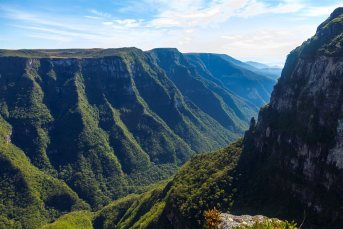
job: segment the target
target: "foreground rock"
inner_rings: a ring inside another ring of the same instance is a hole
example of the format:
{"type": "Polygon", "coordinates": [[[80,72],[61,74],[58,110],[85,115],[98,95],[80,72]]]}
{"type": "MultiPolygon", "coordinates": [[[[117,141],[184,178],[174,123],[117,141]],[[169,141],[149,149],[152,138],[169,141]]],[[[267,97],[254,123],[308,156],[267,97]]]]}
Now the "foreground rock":
{"type": "MultiPolygon", "coordinates": [[[[221,213],[223,214],[220,214],[220,218],[221,218],[219,226],[218,224],[218,229],[230,229],[239,226],[252,226],[254,223],[259,222],[267,221],[267,220],[271,221],[272,219],[269,218],[261,215],[252,216],[248,215],[237,216],[225,213],[221,213]]],[[[281,221],[277,219],[273,219],[277,222],[281,222],[281,221]]]]}

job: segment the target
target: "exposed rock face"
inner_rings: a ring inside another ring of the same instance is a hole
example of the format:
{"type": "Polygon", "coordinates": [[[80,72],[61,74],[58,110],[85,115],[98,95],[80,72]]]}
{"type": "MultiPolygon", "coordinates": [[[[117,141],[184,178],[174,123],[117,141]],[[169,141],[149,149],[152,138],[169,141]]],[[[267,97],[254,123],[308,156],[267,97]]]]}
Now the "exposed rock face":
{"type": "MultiPolygon", "coordinates": [[[[278,168],[275,174],[269,174],[269,185],[292,195],[317,216],[319,224],[328,219],[335,225],[343,223],[343,218],[340,207],[343,202],[343,97],[343,58],[339,56],[333,56],[323,55],[319,50],[315,56],[308,57],[306,47],[311,47],[312,43],[307,43],[298,48],[289,55],[281,78],[275,87],[271,97],[270,105],[262,108],[260,112],[254,135],[254,145],[259,154],[273,160],[274,168],[278,168]]],[[[331,25],[330,18],[326,21],[326,27],[320,26],[316,35],[321,39],[323,30],[328,32],[331,25]]],[[[338,9],[331,16],[332,20],[342,14],[342,10],[338,9]]],[[[343,33],[343,27],[340,31],[334,30],[335,35],[343,33]]],[[[329,42],[321,40],[325,44],[329,42]]],[[[316,49],[310,52],[316,53],[316,49]]]]}
{"type": "Polygon", "coordinates": [[[8,134],[7,135],[5,138],[5,139],[7,143],[7,144],[11,142],[12,131],[8,134]]]}
{"type": "MultiPolygon", "coordinates": [[[[230,229],[234,227],[240,226],[244,227],[245,226],[252,226],[254,223],[259,222],[269,221],[273,220],[265,216],[259,215],[254,216],[246,215],[238,216],[230,214],[223,213],[221,214],[220,215],[220,221],[218,227],[217,225],[218,229],[230,229]]],[[[281,221],[277,219],[273,219],[277,222],[279,222],[281,221]]]]}

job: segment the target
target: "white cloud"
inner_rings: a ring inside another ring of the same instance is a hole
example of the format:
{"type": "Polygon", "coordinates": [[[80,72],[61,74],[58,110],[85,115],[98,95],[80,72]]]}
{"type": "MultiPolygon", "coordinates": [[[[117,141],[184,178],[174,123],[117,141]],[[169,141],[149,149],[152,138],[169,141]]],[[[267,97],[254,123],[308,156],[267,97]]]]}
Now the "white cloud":
{"type": "Polygon", "coordinates": [[[27,26],[15,26],[18,27],[23,28],[31,30],[36,31],[46,32],[47,37],[51,35],[52,34],[63,36],[70,38],[75,38],[75,37],[79,39],[87,39],[91,40],[94,39],[98,39],[105,34],[95,34],[85,33],[73,32],[60,29],[47,28],[43,27],[27,26]]]}
{"type": "Polygon", "coordinates": [[[220,7],[214,7],[205,10],[195,11],[187,13],[188,14],[176,13],[174,14],[176,17],[189,19],[198,18],[203,18],[212,17],[220,13],[220,7]]]}
{"type": "Polygon", "coordinates": [[[159,18],[161,19],[156,19],[152,21],[151,26],[158,27],[191,27],[195,26],[199,24],[199,21],[197,20],[182,20],[170,18],[159,18]]]}
{"type": "Polygon", "coordinates": [[[113,25],[112,24],[112,28],[117,29],[124,29],[124,27],[123,26],[113,25]]]}
{"type": "Polygon", "coordinates": [[[198,32],[198,30],[190,29],[181,29],[183,30],[177,29],[169,29],[171,30],[164,29],[160,30],[163,32],[168,32],[168,34],[179,35],[183,37],[186,36],[190,36],[191,34],[193,38],[194,36],[195,35],[192,35],[198,32]]]}
{"type": "Polygon", "coordinates": [[[196,32],[196,30],[192,29],[186,29],[182,31],[185,33],[186,33],[190,34],[196,32]]]}
{"type": "Polygon", "coordinates": [[[237,38],[241,38],[242,36],[241,35],[237,35],[229,36],[222,35],[218,37],[220,38],[232,40],[236,40],[237,38]]]}
{"type": "Polygon", "coordinates": [[[100,17],[89,16],[84,16],[85,18],[98,19],[104,19],[100,17]]]}
{"type": "Polygon", "coordinates": [[[231,34],[225,34],[218,37],[226,41],[220,44],[225,49],[230,53],[232,53],[237,56],[246,56],[261,55],[261,53],[269,56],[276,55],[280,56],[282,55],[286,56],[290,51],[300,44],[314,33],[316,26],[304,26],[293,29],[287,30],[277,30],[265,29],[247,33],[231,34]]]}
{"type": "Polygon", "coordinates": [[[308,17],[318,16],[322,16],[326,15],[329,16],[336,8],[341,7],[343,6],[343,3],[334,6],[320,7],[311,7],[305,11],[304,17],[305,16],[310,16],[308,17]]]}
{"type": "Polygon", "coordinates": [[[142,20],[138,21],[134,19],[126,19],[124,20],[116,20],[117,23],[126,27],[136,27],[140,26],[142,20]]]}
{"type": "Polygon", "coordinates": [[[94,9],[88,10],[92,13],[103,17],[111,17],[111,14],[101,12],[94,9]]]}
{"type": "MultiPolygon", "coordinates": [[[[232,0],[228,1],[222,0],[214,0],[207,4],[203,1],[198,1],[198,4],[193,5],[189,4],[195,1],[187,1],[183,7],[174,7],[179,5],[181,1],[170,1],[169,7],[163,7],[164,10],[160,9],[161,14],[158,14],[156,19],[152,20],[151,26],[162,27],[189,27],[200,26],[205,27],[209,25],[215,26],[219,23],[225,22],[232,17],[242,17],[246,18],[264,14],[277,14],[296,13],[306,6],[298,0],[293,1],[291,0],[283,0],[277,5],[272,5],[265,2],[254,0],[232,0]]],[[[144,0],[148,2],[156,2],[156,0],[144,0]]]]}
{"type": "Polygon", "coordinates": [[[161,12],[164,12],[167,8],[167,11],[180,12],[186,12],[194,9],[198,9],[202,7],[204,7],[205,1],[203,0],[144,0],[144,1],[147,5],[150,8],[154,8],[161,12]]]}
{"type": "Polygon", "coordinates": [[[15,8],[5,7],[0,5],[0,9],[2,9],[4,13],[0,16],[20,21],[23,23],[34,25],[42,25],[52,27],[58,27],[71,30],[82,31],[86,31],[88,30],[87,26],[85,26],[81,24],[70,23],[70,19],[64,18],[59,18],[59,20],[56,20],[56,17],[49,15],[39,14],[28,13],[24,11],[13,9],[15,8]],[[62,22],[65,21],[65,23],[62,22]],[[58,21],[60,22],[55,22],[58,21]]]}
{"type": "MultiPolygon", "coordinates": [[[[5,17],[11,20],[11,26],[16,25],[22,36],[37,38],[37,46],[41,45],[38,41],[46,40],[59,42],[64,45],[58,47],[101,47],[105,48],[112,47],[135,46],[144,50],[160,47],[175,47],[184,52],[204,52],[225,53],[235,56],[285,56],[293,49],[300,44],[314,33],[318,22],[304,21],[314,16],[328,14],[337,6],[329,7],[315,8],[305,5],[309,1],[291,0],[275,1],[265,0],[143,0],[134,2],[141,5],[131,5],[141,14],[118,14],[115,19],[110,14],[94,10],[67,16],[56,13],[22,10],[15,7],[5,9],[0,5],[0,17],[5,17]],[[261,17],[254,21],[256,15],[268,15],[268,19],[261,17]],[[310,24],[299,29],[298,25],[305,22],[310,24]],[[136,16],[143,17],[148,14],[145,21],[136,16]],[[277,19],[278,24],[268,22],[277,19]],[[290,20],[305,20],[294,23],[290,20]],[[119,15],[126,15],[120,18],[119,15]],[[282,14],[282,18],[277,16],[282,14]]],[[[6,34],[6,38],[11,37],[6,34]]]]}
{"type": "Polygon", "coordinates": [[[294,18],[289,18],[286,20],[291,21],[300,21],[308,19],[305,17],[292,17],[294,18]]]}
{"type": "Polygon", "coordinates": [[[29,37],[40,38],[45,39],[54,40],[58,42],[69,42],[73,40],[69,37],[56,35],[42,34],[37,33],[35,34],[28,34],[25,36],[29,37]]]}
{"type": "Polygon", "coordinates": [[[185,44],[190,44],[192,40],[192,38],[190,37],[184,37],[183,40],[179,41],[178,40],[178,44],[182,45],[185,44]]]}
{"type": "Polygon", "coordinates": [[[158,15],[156,19],[151,22],[151,26],[164,27],[192,27],[200,25],[204,27],[210,24],[227,21],[233,14],[233,12],[245,6],[250,0],[232,0],[228,2],[220,2],[214,1],[209,5],[204,4],[200,5],[198,3],[197,7],[192,6],[184,7],[180,9],[172,10],[170,8],[162,12],[158,15]]]}
{"type": "Polygon", "coordinates": [[[284,0],[276,6],[271,6],[263,2],[258,2],[254,0],[250,2],[248,6],[244,8],[241,12],[236,15],[242,17],[248,18],[246,17],[251,17],[263,14],[273,13],[276,14],[295,13],[299,11],[304,8],[305,8],[305,5],[300,3],[300,2],[295,0],[295,1],[284,0]]]}

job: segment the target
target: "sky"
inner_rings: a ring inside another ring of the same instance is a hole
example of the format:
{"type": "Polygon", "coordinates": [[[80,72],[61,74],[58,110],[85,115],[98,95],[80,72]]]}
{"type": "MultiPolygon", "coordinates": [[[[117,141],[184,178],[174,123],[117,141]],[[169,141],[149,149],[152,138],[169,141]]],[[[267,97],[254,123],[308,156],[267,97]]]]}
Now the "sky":
{"type": "Polygon", "coordinates": [[[282,66],[288,53],[316,33],[317,26],[325,20],[336,7],[343,6],[342,0],[199,0],[77,0],[0,0],[0,49],[54,49],[77,48],[105,48],[136,47],[145,50],[163,47],[174,47],[183,53],[192,52],[220,53],[229,55],[243,61],[251,60],[270,65],[282,66]]]}

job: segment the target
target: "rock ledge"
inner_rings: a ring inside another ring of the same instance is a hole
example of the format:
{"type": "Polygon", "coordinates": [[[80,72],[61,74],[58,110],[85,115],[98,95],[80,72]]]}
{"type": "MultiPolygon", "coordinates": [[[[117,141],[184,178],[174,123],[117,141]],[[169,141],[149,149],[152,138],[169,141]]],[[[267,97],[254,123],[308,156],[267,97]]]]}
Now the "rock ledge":
{"type": "MultiPolygon", "coordinates": [[[[241,226],[245,226],[249,225],[250,226],[257,222],[261,222],[269,220],[270,222],[272,219],[261,215],[252,216],[248,215],[237,216],[225,213],[221,213],[223,214],[220,214],[220,222],[218,226],[218,229],[230,229],[234,227],[241,226]]],[[[282,222],[278,219],[274,219],[277,222],[282,222]]]]}

